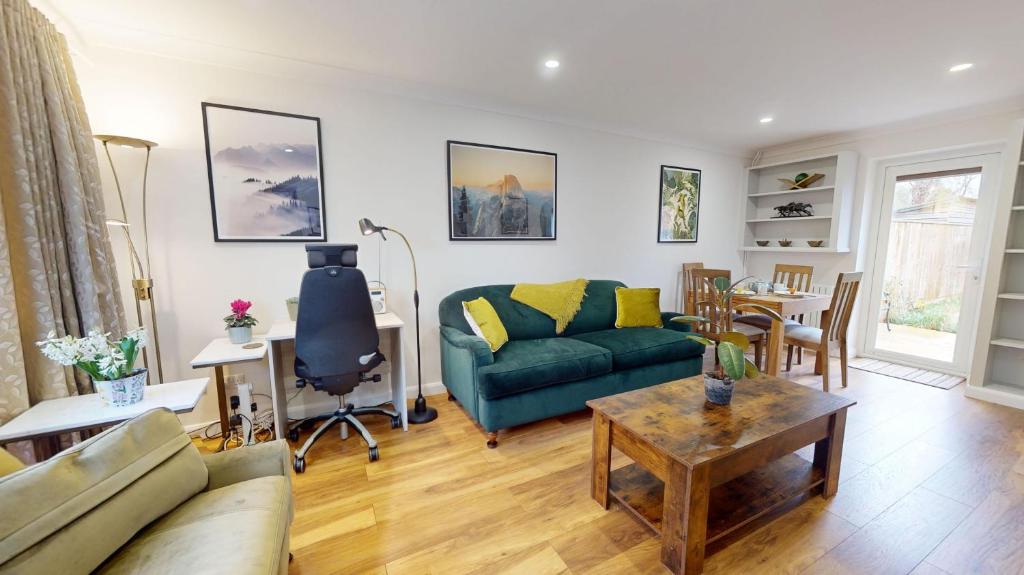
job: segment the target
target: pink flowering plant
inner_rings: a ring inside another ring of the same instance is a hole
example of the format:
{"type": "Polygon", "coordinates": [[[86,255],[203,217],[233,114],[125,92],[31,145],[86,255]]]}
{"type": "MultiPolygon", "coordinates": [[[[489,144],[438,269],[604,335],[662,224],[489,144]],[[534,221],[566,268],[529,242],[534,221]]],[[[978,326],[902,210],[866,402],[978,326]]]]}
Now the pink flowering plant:
{"type": "Polygon", "coordinates": [[[95,381],[111,381],[126,378],[134,372],[134,365],[140,351],[146,344],[146,334],[143,327],[130,331],[118,341],[109,340],[110,334],[92,330],[84,338],[75,338],[70,335],[58,338],[55,332],[50,332],[45,340],[36,343],[46,357],[64,366],[75,366],[85,372],[95,381]]]}
{"type": "Polygon", "coordinates": [[[226,328],[251,327],[258,323],[256,319],[248,313],[253,304],[249,301],[237,299],[230,303],[232,313],[224,318],[226,328]]]}

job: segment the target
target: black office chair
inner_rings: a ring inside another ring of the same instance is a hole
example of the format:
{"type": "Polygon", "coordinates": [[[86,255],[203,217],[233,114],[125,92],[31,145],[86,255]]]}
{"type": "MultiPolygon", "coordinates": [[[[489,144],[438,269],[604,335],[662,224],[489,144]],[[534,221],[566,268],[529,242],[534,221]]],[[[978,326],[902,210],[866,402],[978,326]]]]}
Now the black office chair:
{"type": "MultiPolygon", "coordinates": [[[[299,298],[300,302],[296,327],[294,372],[299,378],[297,387],[309,385],[338,397],[350,393],[363,381],[381,381],[380,375],[367,375],[385,359],[378,349],[379,339],[366,281],[362,272],[356,268],[356,245],[320,245],[306,245],[309,270],[303,275],[299,298]]],[[[294,455],[294,468],[297,473],[305,472],[305,455],[316,441],[334,424],[342,422],[342,439],[347,437],[347,425],[352,425],[368,444],[370,462],[379,459],[377,443],[368,431],[355,416],[367,414],[385,415],[391,418],[392,429],[402,425],[400,413],[378,407],[356,408],[349,403],[335,411],[314,432],[294,455]]]]}

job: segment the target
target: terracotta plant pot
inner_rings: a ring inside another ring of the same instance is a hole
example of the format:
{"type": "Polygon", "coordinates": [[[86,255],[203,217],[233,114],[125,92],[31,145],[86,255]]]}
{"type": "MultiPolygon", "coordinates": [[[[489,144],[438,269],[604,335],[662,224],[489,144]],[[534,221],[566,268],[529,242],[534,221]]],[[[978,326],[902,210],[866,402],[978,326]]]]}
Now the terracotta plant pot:
{"type": "Polygon", "coordinates": [[[708,401],[714,404],[721,405],[728,405],[731,401],[735,384],[732,380],[727,377],[723,379],[716,378],[713,373],[705,372],[704,377],[705,394],[708,401]]]}
{"type": "Polygon", "coordinates": [[[146,369],[137,369],[128,376],[122,379],[105,381],[94,381],[94,385],[99,396],[106,404],[117,407],[122,407],[134,404],[143,400],[146,381],[148,373],[146,369]]]}

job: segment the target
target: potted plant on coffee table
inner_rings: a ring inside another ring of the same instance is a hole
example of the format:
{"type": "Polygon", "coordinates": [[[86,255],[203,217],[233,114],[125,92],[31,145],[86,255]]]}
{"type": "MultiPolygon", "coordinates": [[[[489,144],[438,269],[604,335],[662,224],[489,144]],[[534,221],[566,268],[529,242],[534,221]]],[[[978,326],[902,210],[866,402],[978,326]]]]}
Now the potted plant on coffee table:
{"type": "Polygon", "coordinates": [[[224,318],[229,337],[230,342],[234,344],[241,344],[248,343],[252,338],[252,327],[259,322],[252,315],[248,313],[253,304],[249,301],[237,299],[230,303],[232,313],[224,318]]]}
{"type": "Polygon", "coordinates": [[[745,377],[752,378],[760,375],[756,365],[745,357],[744,353],[750,344],[746,335],[729,329],[732,311],[751,311],[766,315],[779,321],[783,321],[782,317],[775,311],[759,304],[747,303],[731,306],[731,300],[736,291],[737,285],[750,278],[746,277],[730,285],[725,277],[717,277],[712,280],[704,278],[708,296],[706,300],[697,301],[695,305],[698,310],[707,310],[707,315],[711,318],[694,315],[685,315],[672,318],[673,322],[702,324],[706,325],[705,335],[687,334],[688,338],[708,346],[714,346],[717,359],[715,371],[704,373],[705,394],[709,402],[720,405],[728,405],[731,401],[735,383],[745,377]]]}
{"type": "Polygon", "coordinates": [[[121,340],[111,341],[108,334],[92,330],[84,338],[75,338],[70,335],[58,338],[52,331],[46,339],[36,343],[46,357],[63,365],[77,367],[89,375],[100,398],[107,404],[120,407],[137,403],[143,399],[147,373],[146,369],[133,369],[140,350],[146,345],[146,333],[142,327],[128,332],[121,340]]]}

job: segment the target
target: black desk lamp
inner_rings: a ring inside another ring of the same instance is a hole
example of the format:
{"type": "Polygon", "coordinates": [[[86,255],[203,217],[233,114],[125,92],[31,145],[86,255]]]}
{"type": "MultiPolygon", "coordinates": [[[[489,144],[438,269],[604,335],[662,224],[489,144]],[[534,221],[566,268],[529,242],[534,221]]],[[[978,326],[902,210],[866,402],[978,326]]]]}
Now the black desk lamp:
{"type": "Polygon", "coordinates": [[[358,221],[361,234],[367,237],[378,232],[386,241],[385,230],[395,233],[402,238],[409,251],[413,269],[414,283],[414,303],[416,319],[416,338],[418,393],[413,412],[408,415],[408,422],[414,424],[422,424],[430,422],[437,418],[438,414],[436,409],[427,406],[426,401],[422,393],[422,379],[420,337],[418,280],[415,256],[408,240],[401,232],[387,227],[374,225],[368,218],[363,218],[358,221]]]}

